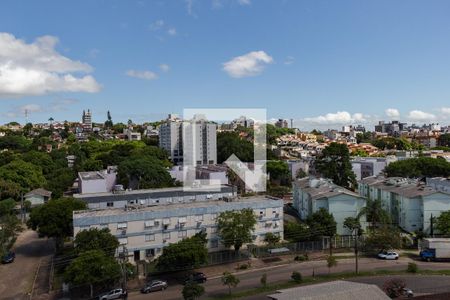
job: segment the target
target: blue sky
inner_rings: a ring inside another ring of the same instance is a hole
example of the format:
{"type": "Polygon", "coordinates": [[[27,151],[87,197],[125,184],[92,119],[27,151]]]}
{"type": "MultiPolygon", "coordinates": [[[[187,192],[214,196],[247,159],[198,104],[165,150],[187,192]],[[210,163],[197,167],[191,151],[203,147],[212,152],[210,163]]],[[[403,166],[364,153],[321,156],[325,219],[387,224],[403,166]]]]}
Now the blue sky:
{"type": "Polygon", "coordinates": [[[95,122],[103,122],[109,109],[115,122],[131,120],[139,122],[161,119],[170,112],[181,113],[184,108],[267,108],[269,118],[293,118],[301,128],[334,127],[347,123],[372,124],[379,119],[400,119],[415,123],[433,122],[450,124],[450,1],[388,1],[212,0],[121,1],[117,0],[53,1],[3,1],[0,5],[0,123],[16,120],[24,123],[24,110],[28,109],[30,122],[43,122],[51,116],[57,120],[79,120],[83,109],[92,109],[95,122]]]}

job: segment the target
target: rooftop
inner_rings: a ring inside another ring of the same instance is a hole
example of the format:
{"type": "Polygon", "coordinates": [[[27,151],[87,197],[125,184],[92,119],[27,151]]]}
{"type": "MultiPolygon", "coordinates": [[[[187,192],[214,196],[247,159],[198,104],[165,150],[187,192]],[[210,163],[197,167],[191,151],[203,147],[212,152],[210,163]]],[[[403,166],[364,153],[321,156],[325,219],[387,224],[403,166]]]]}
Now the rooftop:
{"type": "Polygon", "coordinates": [[[45,197],[50,197],[52,193],[52,192],[46,190],[42,188],[38,188],[31,191],[26,194],[25,193],[25,197],[33,195],[37,195],[45,197]]]}
{"type": "Polygon", "coordinates": [[[91,210],[74,211],[74,219],[88,217],[109,216],[126,215],[134,212],[139,213],[171,210],[206,207],[210,208],[213,207],[223,207],[231,203],[242,204],[253,204],[258,203],[265,204],[274,207],[283,205],[283,200],[276,198],[271,198],[264,196],[257,196],[253,197],[250,197],[235,199],[227,201],[221,200],[205,201],[182,203],[175,203],[162,205],[142,206],[136,205],[127,207],[126,209],[122,208],[115,208],[91,210]]]}
{"type": "Polygon", "coordinates": [[[83,180],[97,180],[104,179],[104,176],[100,173],[102,172],[94,171],[91,171],[87,172],[79,172],[79,177],[83,180]]]}
{"type": "Polygon", "coordinates": [[[405,197],[409,198],[413,198],[422,196],[426,196],[440,192],[435,189],[418,180],[406,178],[398,177],[373,176],[362,179],[360,182],[379,189],[392,192],[405,197]]]}
{"type": "Polygon", "coordinates": [[[361,196],[358,194],[335,184],[329,179],[320,178],[320,179],[306,177],[306,178],[299,179],[294,182],[294,184],[310,195],[312,200],[332,197],[343,194],[352,196],[360,198],[361,196]]]}

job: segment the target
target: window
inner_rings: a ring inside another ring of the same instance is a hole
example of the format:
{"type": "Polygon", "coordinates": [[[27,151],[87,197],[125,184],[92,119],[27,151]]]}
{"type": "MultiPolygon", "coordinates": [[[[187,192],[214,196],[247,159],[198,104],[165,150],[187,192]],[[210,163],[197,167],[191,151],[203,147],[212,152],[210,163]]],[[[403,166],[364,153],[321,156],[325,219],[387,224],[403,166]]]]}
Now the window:
{"type": "Polygon", "coordinates": [[[181,217],[178,219],[178,223],[180,224],[184,224],[183,225],[187,222],[187,217],[181,217]]]}
{"type": "Polygon", "coordinates": [[[127,223],[125,222],[121,223],[118,223],[117,226],[118,229],[126,229],[127,227],[127,223]]]}
{"type": "Polygon", "coordinates": [[[156,240],[155,239],[155,235],[153,234],[146,234],[145,237],[145,241],[147,242],[156,240]]]}
{"type": "Polygon", "coordinates": [[[126,238],[119,238],[118,240],[120,245],[126,245],[128,243],[128,239],[126,238]]]}
{"type": "Polygon", "coordinates": [[[163,234],[163,239],[168,240],[172,237],[171,236],[170,232],[166,233],[163,234]]]}
{"type": "Polygon", "coordinates": [[[149,220],[144,222],[144,227],[146,228],[150,228],[154,226],[155,226],[155,224],[154,220],[149,220]]]}
{"type": "Polygon", "coordinates": [[[212,227],[210,231],[212,234],[215,233],[217,233],[217,227],[212,227]]]}
{"type": "Polygon", "coordinates": [[[218,216],[217,214],[211,214],[211,220],[215,222],[218,216]]]}
{"type": "Polygon", "coordinates": [[[218,240],[211,240],[211,246],[209,247],[214,248],[218,248],[218,240]]]}
{"type": "Polygon", "coordinates": [[[187,231],[185,230],[181,231],[180,232],[179,230],[178,235],[179,238],[183,238],[187,237],[187,231]]]}
{"type": "Polygon", "coordinates": [[[163,219],[163,225],[169,225],[170,223],[170,218],[167,218],[163,219]]]}
{"type": "Polygon", "coordinates": [[[196,215],[195,218],[196,222],[202,222],[203,220],[203,215],[196,215]]]}
{"type": "Polygon", "coordinates": [[[107,207],[114,207],[114,203],[112,202],[107,202],[107,207]]]}

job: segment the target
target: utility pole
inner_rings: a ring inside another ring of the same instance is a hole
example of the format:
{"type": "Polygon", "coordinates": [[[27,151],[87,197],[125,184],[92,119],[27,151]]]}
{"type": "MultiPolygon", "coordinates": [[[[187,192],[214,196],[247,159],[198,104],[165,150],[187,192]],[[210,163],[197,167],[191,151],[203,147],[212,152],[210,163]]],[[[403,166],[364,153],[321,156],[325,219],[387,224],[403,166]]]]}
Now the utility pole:
{"type": "Polygon", "coordinates": [[[433,237],[434,237],[434,230],[433,225],[434,227],[433,220],[433,216],[431,213],[430,220],[430,236],[433,237]]]}
{"type": "Polygon", "coordinates": [[[126,246],[124,244],[122,253],[119,253],[119,255],[121,262],[121,268],[123,281],[122,286],[123,290],[127,291],[127,272],[126,265],[128,254],[128,250],[126,246]]]}
{"type": "Polygon", "coordinates": [[[358,268],[358,244],[359,232],[359,228],[356,228],[355,231],[355,262],[355,272],[357,275],[359,271],[358,268]]]}

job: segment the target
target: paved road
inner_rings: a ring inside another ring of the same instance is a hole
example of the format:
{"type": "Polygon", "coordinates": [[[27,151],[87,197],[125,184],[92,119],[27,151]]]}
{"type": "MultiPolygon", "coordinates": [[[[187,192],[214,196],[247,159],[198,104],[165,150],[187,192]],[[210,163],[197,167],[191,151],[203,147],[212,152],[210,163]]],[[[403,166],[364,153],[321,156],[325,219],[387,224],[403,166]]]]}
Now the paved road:
{"type": "MultiPolygon", "coordinates": [[[[301,263],[293,263],[289,265],[279,266],[270,268],[263,271],[259,270],[251,270],[242,272],[237,275],[240,280],[240,284],[233,291],[241,291],[250,289],[260,287],[260,280],[262,273],[266,273],[268,283],[284,282],[289,280],[293,271],[297,271],[301,272],[303,276],[311,276],[314,271],[315,275],[328,273],[328,269],[325,261],[313,261],[301,263]]],[[[411,260],[407,258],[401,258],[397,261],[386,261],[373,258],[364,258],[360,260],[360,271],[383,270],[405,270],[407,265],[411,260]]],[[[129,299],[136,300],[162,300],[173,300],[181,298],[182,285],[171,285],[166,291],[143,295],[136,292],[130,293],[129,299]]],[[[212,296],[229,293],[227,287],[222,285],[219,278],[211,278],[204,284],[206,293],[202,300],[212,296]]],[[[354,259],[343,259],[338,261],[338,266],[332,269],[331,272],[349,272],[354,271],[354,259]]],[[[450,269],[450,263],[436,263],[416,262],[421,269],[437,270],[450,269]]],[[[434,281],[435,285],[431,285],[430,290],[438,292],[446,288],[442,280],[434,281]]],[[[427,284],[424,284],[417,292],[427,293],[427,284]]],[[[419,281],[411,282],[411,288],[415,291],[419,281]]],[[[262,295],[249,298],[253,300],[260,299],[266,299],[262,295]]],[[[446,291],[450,291],[450,286],[446,280],[448,286],[446,291]]],[[[385,277],[380,277],[379,280],[387,279],[385,277]]]]}
{"type": "Polygon", "coordinates": [[[52,253],[53,245],[51,242],[46,239],[40,239],[35,231],[26,230],[20,234],[13,248],[16,254],[16,258],[13,263],[5,265],[0,265],[0,299],[13,300],[29,299],[29,292],[30,292],[37,268],[41,259],[48,257],[52,253]]]}

